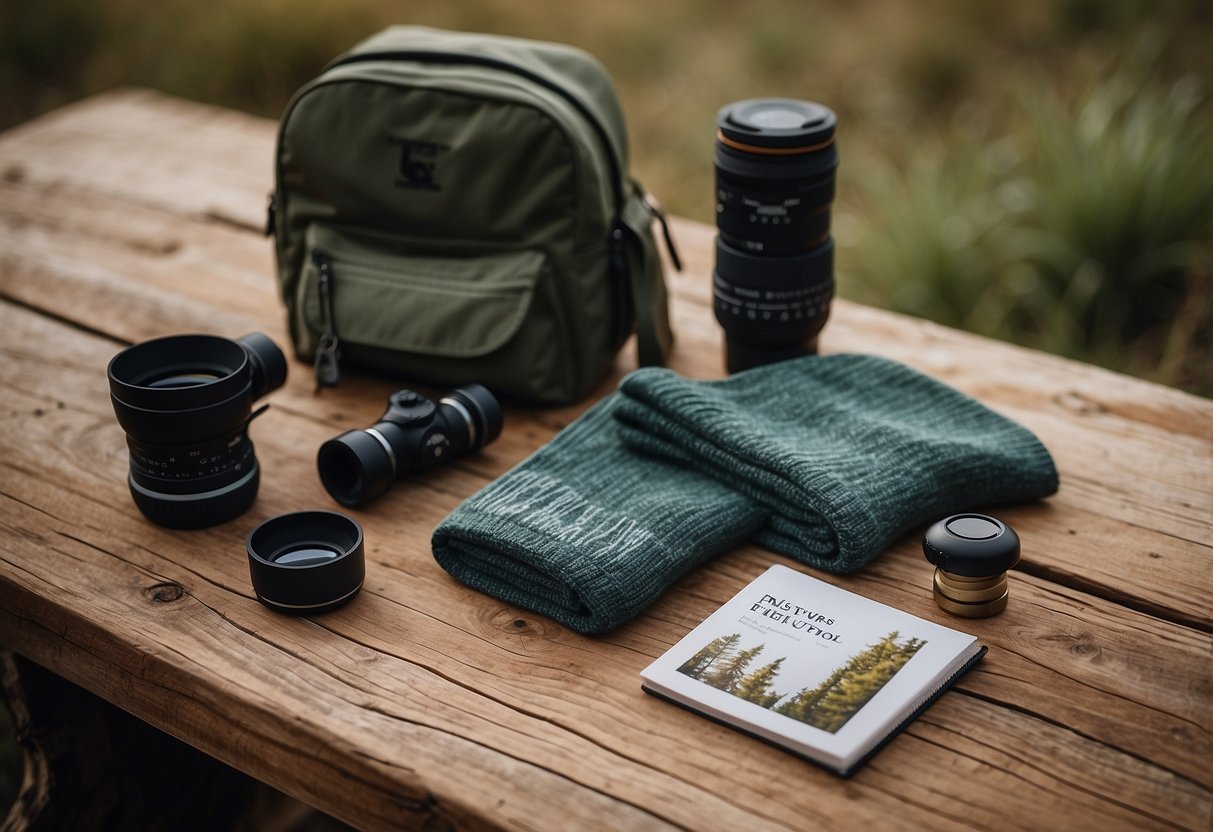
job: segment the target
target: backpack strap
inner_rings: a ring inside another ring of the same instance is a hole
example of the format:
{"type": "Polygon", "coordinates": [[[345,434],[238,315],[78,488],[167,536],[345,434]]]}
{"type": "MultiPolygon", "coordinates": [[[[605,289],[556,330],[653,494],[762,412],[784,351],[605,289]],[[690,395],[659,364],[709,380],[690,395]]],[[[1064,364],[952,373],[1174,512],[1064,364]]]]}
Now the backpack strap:
{"type": "Polygon", "coordinates": [[[669,322],[667,290],[665,284],[663,267],[651,226],[653,218],[660,217],[672,262],[679,271],[682,264],[673,246],[664,217],[646,198],[645,191],[635,182],[621,214],[621,228],[629,243],[625,251],[630,292],[632,297],[637,338],[638,362],[640,366],[662,366],[673,347],[674,336],[669,322]]]}

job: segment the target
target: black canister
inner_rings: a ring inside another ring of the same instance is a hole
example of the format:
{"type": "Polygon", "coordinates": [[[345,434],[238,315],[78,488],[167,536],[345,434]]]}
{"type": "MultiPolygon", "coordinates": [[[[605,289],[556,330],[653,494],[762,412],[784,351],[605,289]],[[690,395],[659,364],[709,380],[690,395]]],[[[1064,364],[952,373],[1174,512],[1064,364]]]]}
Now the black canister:
{"type": "Polygon", "coordinates": [[[926,559],[937,567],[933,579],[933,595],[939,606],[950,613],[967,618],[978,618],[996,615],[1006,608],[1008,597],[1008,585],[1006,572],[1018,563],[1020,555],[1020,540],[1014,530],[1003,522],[987,515],[969,513],[949,516],[933,524],[923,538],[923,548],[926,559]]]}

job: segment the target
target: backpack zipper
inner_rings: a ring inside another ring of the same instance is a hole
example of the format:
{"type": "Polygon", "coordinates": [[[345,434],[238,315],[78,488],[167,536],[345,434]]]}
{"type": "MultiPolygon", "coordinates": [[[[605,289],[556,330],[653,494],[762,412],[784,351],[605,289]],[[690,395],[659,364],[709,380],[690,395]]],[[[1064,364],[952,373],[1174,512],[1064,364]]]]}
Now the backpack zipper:
{"type": "Polygon", "coordinates": [[[317,393],[324,386],[336,386],[340,377],[340,344],[336,333],[333,306],[333,274],[331,258],[323,249],[315,248],[311,252],[312,259],[318,270],[318,290],[323,329],[315,355],[314,370],[317,393]]]}

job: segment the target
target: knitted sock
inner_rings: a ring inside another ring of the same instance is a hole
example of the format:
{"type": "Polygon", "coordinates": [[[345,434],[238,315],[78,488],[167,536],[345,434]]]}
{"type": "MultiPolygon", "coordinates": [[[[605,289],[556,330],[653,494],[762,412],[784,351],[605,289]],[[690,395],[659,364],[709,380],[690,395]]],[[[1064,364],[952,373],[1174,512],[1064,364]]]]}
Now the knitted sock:
{"type": "Polygon", "coordinates": [[[615,412],[625,445],[641,453],[683,465],[732,487],[769,510],[768,522],[753,537],[757,544],[828,571],[850,572],[864,566],[906,529],[977,506],[1042,498],[1057,491],[1058,477],[1049,453],[1032,433],[954,389],[892,361],[864,354],[801,358],[761,367],[716,382],[693,382],[664,369],[643,369],[630,374],[619,386],[623,398],[615,412]]]}
{"type": "Polygon", "coordinates": [[[621,444],[613,411],[621,399],[615,394],[599,403],[518,466],[465,501],[436,528],[432,548],[439,564],[461,582],[513,604],[536,611],[580,632],[595,633],[615,628],[647,607],[682,573],[714,555],[740,544],[766,521],[768,511],[725,484],[673,464],[632,453],[621,444]]]}

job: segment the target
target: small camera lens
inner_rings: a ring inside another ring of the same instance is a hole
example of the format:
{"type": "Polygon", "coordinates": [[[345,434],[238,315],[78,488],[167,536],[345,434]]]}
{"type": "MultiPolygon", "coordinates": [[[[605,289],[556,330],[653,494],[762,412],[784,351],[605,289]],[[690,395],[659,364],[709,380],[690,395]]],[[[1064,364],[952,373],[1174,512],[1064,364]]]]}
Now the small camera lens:
{"type": "Polygon", "coordinates": [[[254,400],[285,383],[286,359],[269,338],[255,332],[237,341],[211,335],[178,335],[142,342],[118,353],[107,366],[111,399],[117,419],[126,433],[130,454],[128,483],[134,502],[149,520],[171,528],[200,528],[224,522],[240,514],[252,503],[258,489],[260,472],[248,430],[254,400]]]}

